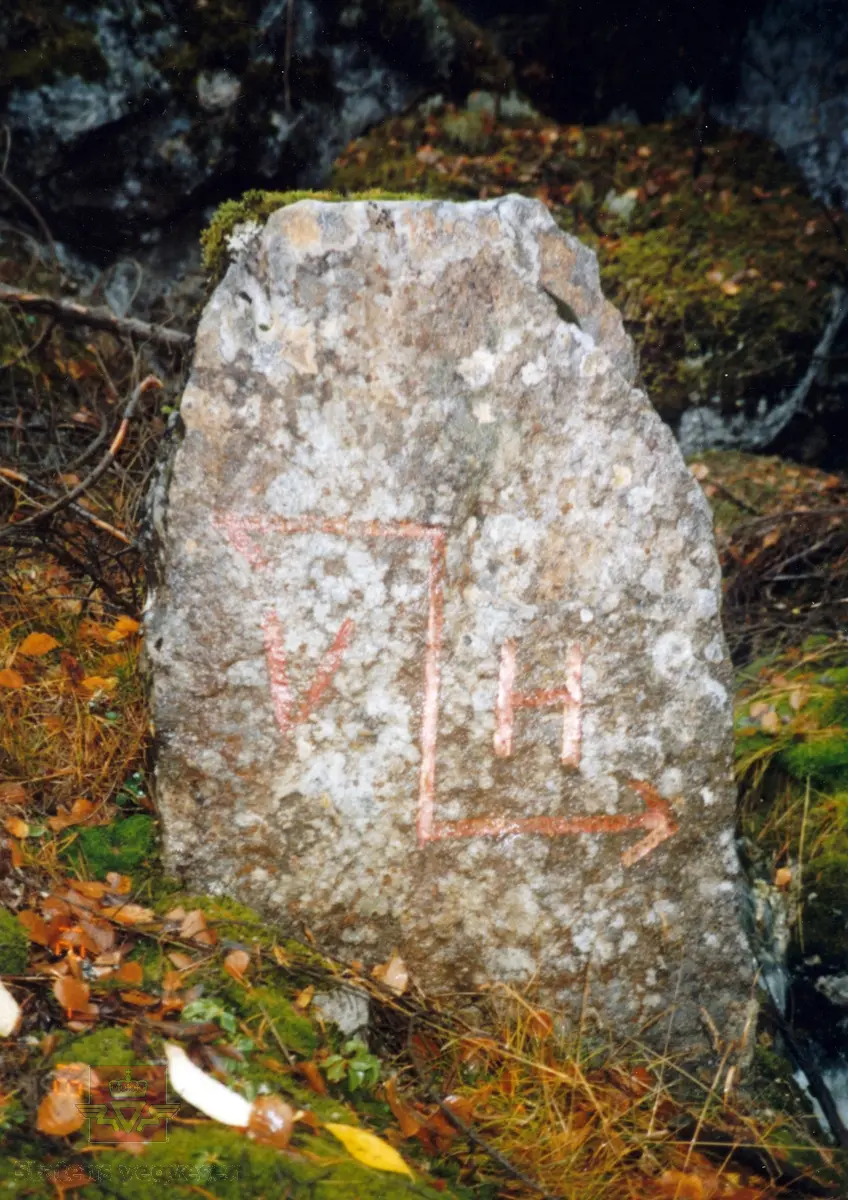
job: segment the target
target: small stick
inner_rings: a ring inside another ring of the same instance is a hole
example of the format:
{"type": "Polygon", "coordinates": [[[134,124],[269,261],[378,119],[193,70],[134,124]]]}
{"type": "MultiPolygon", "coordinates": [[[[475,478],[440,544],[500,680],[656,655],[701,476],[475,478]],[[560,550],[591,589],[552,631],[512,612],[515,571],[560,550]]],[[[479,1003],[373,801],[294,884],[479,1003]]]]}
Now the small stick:
{"type": "Polygon", "coordinates": [[[7,303],[16,303],[25,311],[44,314],[65,325],[82,324],[120,336],[136,337],[170,347],[185,348],[192,342],[192,335],[132,318],[118,317],[105,307],[89,308],[71,301],[25,290],[0,283],[0,301],[7,303]]]}
{"type": "MultiPolygon", "coordinates": [[[[156,377],[150,374],[134,389],[130,398],[125,407],[119,427],[107,451],[90,473],[66,495],[60,497],[41,511],[21,521],[0,529],[0,542],[24,527],[41,522],[70,505],[102,476],[113,462],[126,436],[130,421],[134,415],[142,395],[153,388],[162,388],[162,382],[156,377]]],[[[114,528],[110,526],[110,532],[115,532],[114,528]]]]}
{"type": "MultiPolygon", "coordinates": [[[[20,472],[10,468],[0,467],[0,479],[9,481],[27,486],[52,498],[63,499],[52,489],[20,472]]],[[[128,545],[132,544],[130,538],[121,530],[97,517],[92,513],[78,504],[70,503],[69,507],[75,515],[88,521],[128,545]]],[[[7,525],[4,529],[0,529],[0,540],[2,540],[6,529],[11,534],[25,522],[21,521],[7,525]]],[[[33,515],[33,521],[39,518],[43,515],[39,513],[33,515]]]]}

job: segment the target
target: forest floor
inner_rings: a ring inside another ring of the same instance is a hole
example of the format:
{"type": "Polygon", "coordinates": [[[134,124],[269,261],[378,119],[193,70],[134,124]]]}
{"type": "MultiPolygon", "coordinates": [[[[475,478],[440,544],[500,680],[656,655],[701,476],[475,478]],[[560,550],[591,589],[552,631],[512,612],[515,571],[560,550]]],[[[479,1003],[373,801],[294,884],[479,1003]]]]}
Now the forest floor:
{"type": "MultiPolygon", "coordinates": [[[[782,1052],[789,1036],[765,1004],[741,1074],[727,1070],[729,1050],[715,1031],[716,1065],[706,1072],[598,1029],[588,1007],[578,1028],[564,1032],[527,992],[494,987],[477,996],[424,996],[397,957],[374,970],[333,962],[227,898],[189,895],[163,871],[151,773],[151,734],[140,662],[145,579],[137,542],[143,497],[184,383],[185,364],[173,343],[137,350],[130,338],[6,302],[0,312],[0,891],[0,1197],[234,1197],[445,1196],[627,1200],[743,1200],[846,1194],[845,1157],[817,1124],[782,1052]],[[178,1108],[138,1129],[141,1103],[178,1108]]],[[[845,478],[776,459],[729,453],[704,455],[689,465],[713,505],[725,578],[724,623],[738,670],[737,737],[741,837],[753,883],[787,922],[790,958],[838,963],[848,951],[848,650],[843,631],[848,552],[845,478]]],[[[355,144],[337,170],[358,186],[486,189],[478,174],[497,168],[503,189],[547,189],[599,251],[609,287],[634,321],[658,306],[656,321],[647,321],[643,361],[655,387],[677,404],[682,384],[668,364],[694,348],[674,343],[676,303],[701,305],[700,343],[728,370],[753,298],[804,338],[820,317],[809,279],[844,252],[826,219],[770,184],[771,162],[741,188],[696,186],[644,135],[532,131],[494,145],[485,117],[455,114],[387,132],[418,140],[410,157],[392,151],[393,177],[377,179],[370,159],[379,137],[355,144]],[[646,235],[666,211],[673,234],[699,235],[691,205],[713,229],[748,230],[751,203],[786,232],[783,258],[750,266],[718,238],[706,246],[694,297],[630,284],[639,277],[623,239],[627,205],[643,205],[646,235]]],[[[53,295],[70,289],[61,269],[23,233],[0,229],[0,282],[53,295]]],[[[227,228],[220,222],[206,242],[213,274],[227,228]]],[[[763,378],[772,370],[766,352],[750,369],[763,378]]],[[[712,174],[720,182],[722,151],[715,152],[712,174]]]]}

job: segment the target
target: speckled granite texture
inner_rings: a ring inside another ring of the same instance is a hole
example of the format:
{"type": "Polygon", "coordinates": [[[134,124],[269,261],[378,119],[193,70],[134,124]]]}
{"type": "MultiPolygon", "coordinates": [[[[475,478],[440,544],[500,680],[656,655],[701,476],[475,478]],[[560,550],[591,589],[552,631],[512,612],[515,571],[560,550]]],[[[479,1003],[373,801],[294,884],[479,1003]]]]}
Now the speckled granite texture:
{"type": "Polygon", "coordinates": [[[266,227],[237,230],[238,256],[204,312],[182,411],[186,429],[159,511],[159,579],[146,620],[158,744],[157,783],[169,865],[198,887],[242,898],[292,929],[307,926],[324,949],[371,964],[397,950],[429,990],[536,978],[544,998],[568,1016],[579,1010],[588,961],[591,1007],[622,1034],[653,1023],[651,1036],[676,1046],[704,1042],[701,1005],[726,1036],[738,1031],[751,986],[751,960],[736,914],[738,880],[731,773],[731,673],[719,619],[719,571],[706,501],[644,393],[634,388],[635,360],[618,314],[602,297],[594,255],[556,227],[540,202],[509,196],[487,202],[300,202],[273,215],[266,227]]]}

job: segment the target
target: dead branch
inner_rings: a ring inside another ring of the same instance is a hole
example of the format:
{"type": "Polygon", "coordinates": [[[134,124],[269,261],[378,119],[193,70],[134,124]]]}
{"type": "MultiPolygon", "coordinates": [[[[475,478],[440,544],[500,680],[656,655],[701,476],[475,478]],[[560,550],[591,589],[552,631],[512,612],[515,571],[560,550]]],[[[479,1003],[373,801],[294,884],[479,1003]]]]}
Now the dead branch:
{"type": "MultiPolygon", "coordinates": [[[[156,376],[149,375],[134,389],[124,409],[119,427],[106,452],[87,476],[66,494],[57,498],[50,504],[31,516],[0,529],[0,541],[9,540],[22,528],[42,522],[73,504],[75,500],[96,483],[114,462],[142,396],[149,390],[164,386],[156,376]]],[[[2,475],[7,478],[17,477],[20,481],[31,483],[26,477],[7,469],[2,469],[2,475]]],[[[123,540],[128,541],[125,535],[95,518],[95,522],[123,540]]],[[[82,509],[88,519],[92,516],[82,509]]]]}
{"type": "MultiPolygon", "coordinates": [[[[27,487],[58,502],[66,499],[47,486],[19,471],[10,468],[0,467],[0,480],[27,487]]],[[[88,522],[129,546],[132,542],[123,531],[99,518],[81,505],[69,501],[67,506],[74,515],[88,522]]],[[[44,517],[44,509],[26,521],[11,524],[4,529],[0,529],[0,541],[8,534],[10,540],[20,527],[34,522],[44,517]]]]}
{"type": "Polygon", "coordinates": [[[173,348],[187,348],[192,340],[191,335],[159,325],[154,325],[135,318],[119,317],[104,307],[89,308],[71,301],[16,288],[0,283],[0,302],[16,304],[25,311],[47,315],[63,325],[84,325],[120,336],[139,338],[173,348]]]}

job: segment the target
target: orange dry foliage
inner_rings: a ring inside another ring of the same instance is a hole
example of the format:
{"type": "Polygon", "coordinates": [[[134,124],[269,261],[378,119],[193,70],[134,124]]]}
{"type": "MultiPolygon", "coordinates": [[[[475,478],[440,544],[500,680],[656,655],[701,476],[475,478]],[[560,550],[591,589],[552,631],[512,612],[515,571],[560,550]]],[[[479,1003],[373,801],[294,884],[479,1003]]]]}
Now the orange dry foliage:
{"type": "Polygon", "coordinates": [[[71,831],[75,825],[106,823],[114,814],[109,804],[127,775],[139,765],[148,728],[137,666],[140,639],[138,621],[109,609],[63,568],[43,559],[9,565],[0,594],[0,797],[4,817],[28,821],[31,836],[21,833],[16,857],[25,862],[38,855],[38,832],[45,822],[52,832],[71,831]]]}

